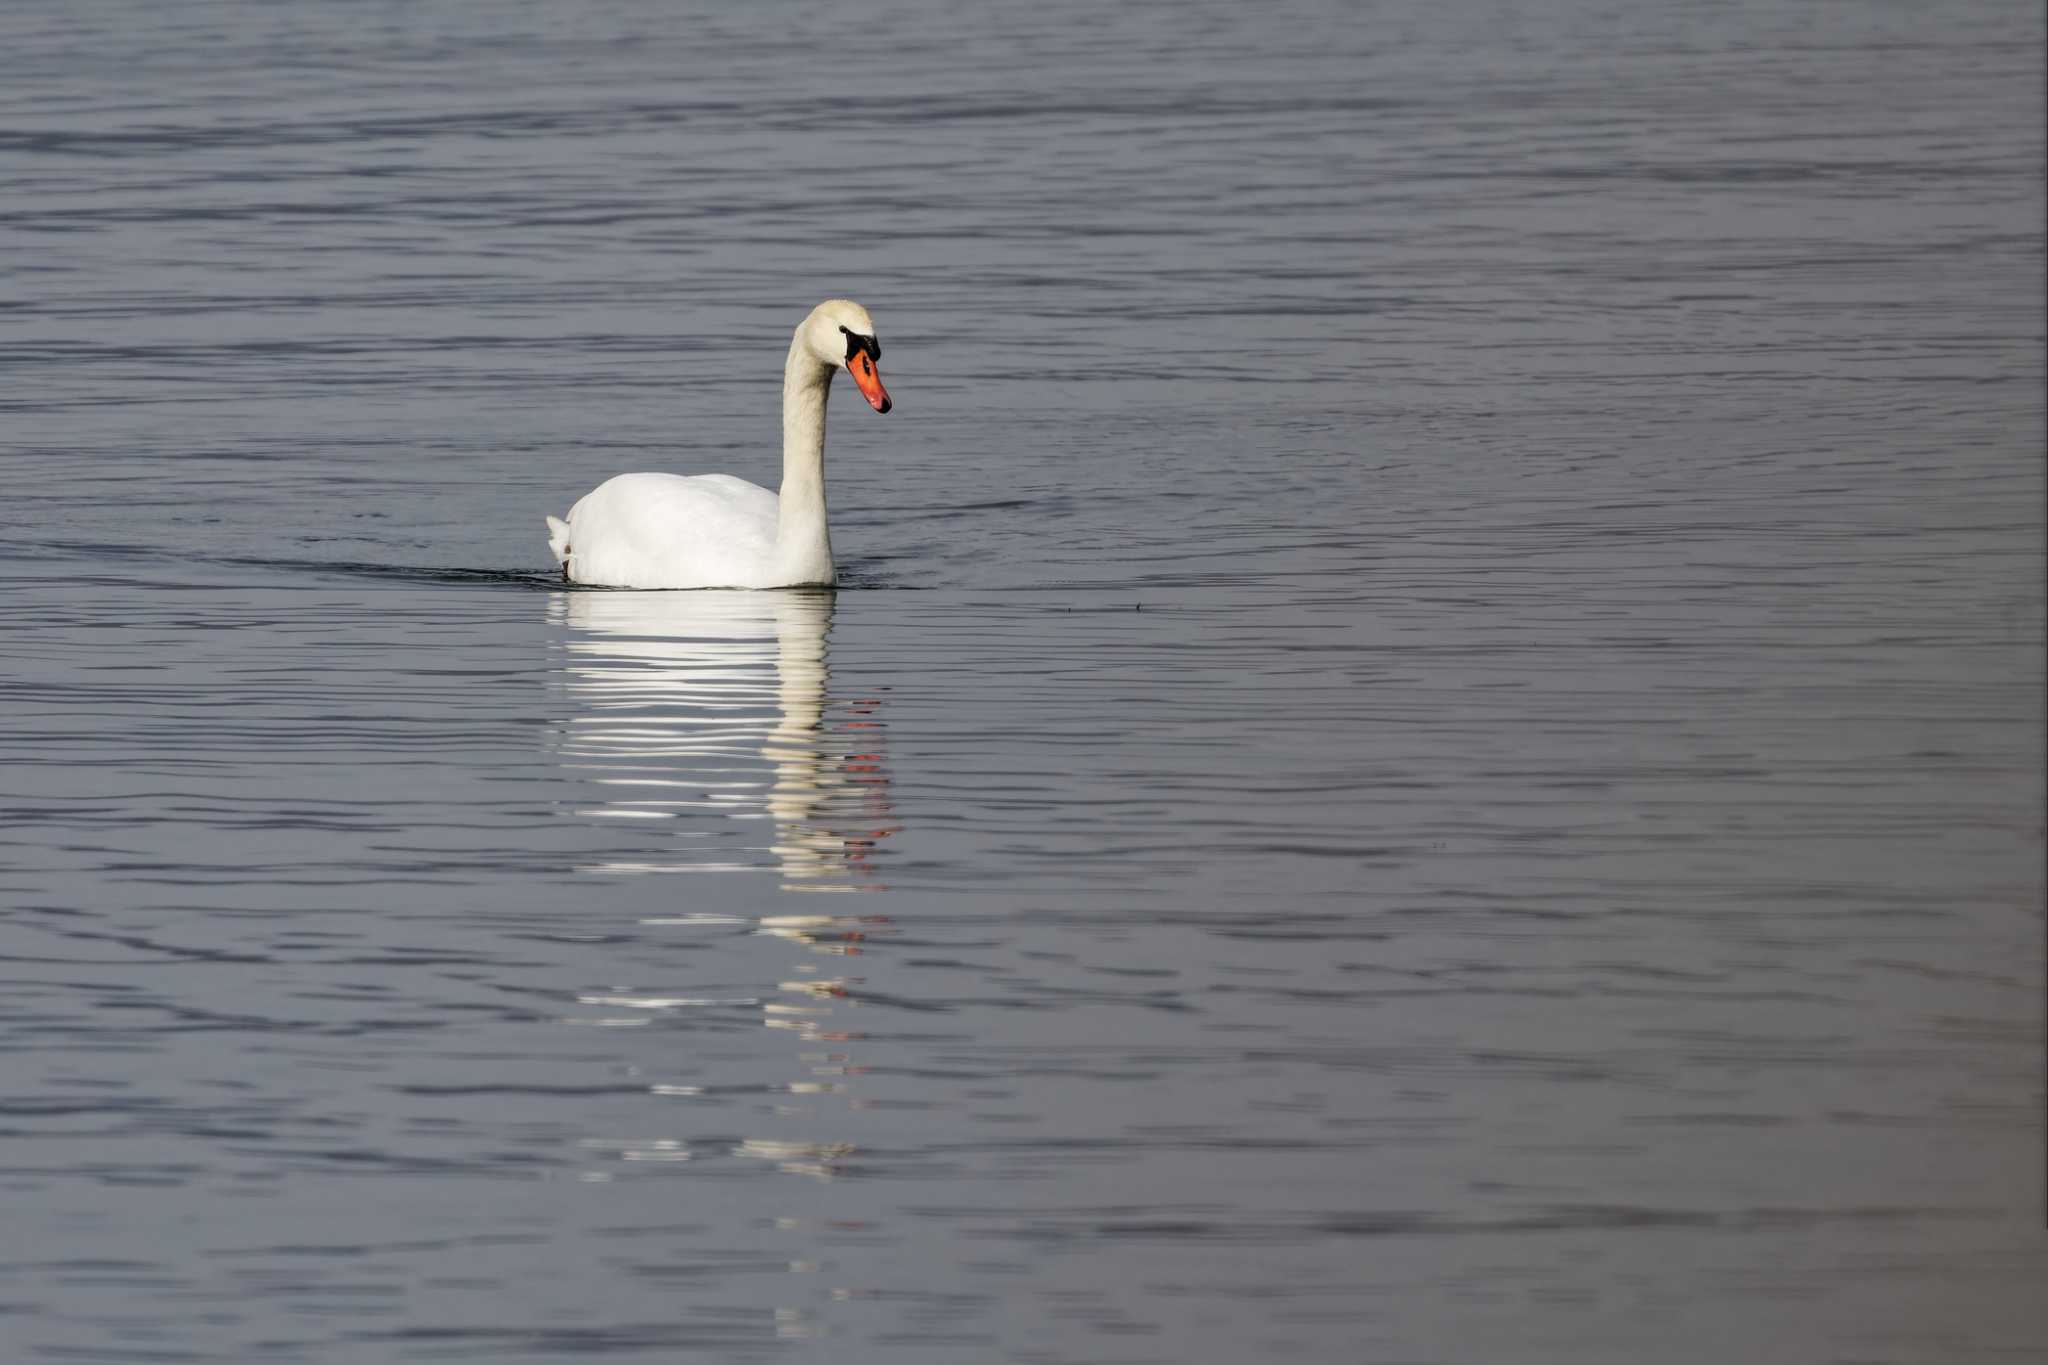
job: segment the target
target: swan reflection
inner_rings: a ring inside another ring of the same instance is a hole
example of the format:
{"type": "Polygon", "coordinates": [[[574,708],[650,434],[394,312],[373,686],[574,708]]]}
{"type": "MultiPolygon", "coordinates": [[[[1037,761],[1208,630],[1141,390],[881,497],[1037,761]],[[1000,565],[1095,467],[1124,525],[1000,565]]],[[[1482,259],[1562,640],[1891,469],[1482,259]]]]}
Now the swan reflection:
{"type": "MultiPolygon", "coordinates": [[[[553,612],[568,628],[561,676],[577,708],[559,743],[562,765],[584,775],[596,797],[574,811],[587,819],[660,822],[659,837],[639,842],[630,856],[588,864],[579,870],[612,874],[694,872],[778,867],[785,890],[816,892],[874,890],[875,846],[893,832],[877,700],[835,700],[830,696],[827,642],[834,607],[831,592],[581,592],[556,594],[553,612]]],[[[764,931],[825,946],[856,941],[839,916],[788,916],[762,921],[764,931]]]]}
{"type": "MultiPolygon", "coordinates": [[[[787,892],[877,891],[874,851],[895,832],[878,699],[832,696],[827,648],[835,600],[829,592],[583,592],[557,593],[550,612],[564,630],[559,679],[572,705],[556,741],[556,758],[581,789],[566,813],[611,835],[614,854],[580,864],[578,871],[605,875],[772,870],[787,892]]],[[[798,1131],[744,1136],[724,1149],[732,1156],[819,1180],[841,1174],[855,1147],[820,1128],[862,1106],[848,1085],[863,1069],[845,1049],[860,1038],[843,1017],[858,1008],[860,981],[813,957],[858,955],[884,916],[822,913],[746,915],[694,912],[642,920],[643,925],[700,928],[751,925],[756,933],[793,946],[799,955],[743,999],[697,993],[679,981],[644,990],[612,987],[580,994],[577,1003],[602,1013],[565,1022],[620,1026],[737,1005],[758,1009],[760,1024],[793,1037],[798,1076],[767,1079],[770,1099],[757,1116],[798,1131]]],[[[622,1161],[674,1166],[706,1148],[701,1140],[669,1136],[626,1143],[599,1140],[622,1161]]],[[[730,1104],[731,1086],[655,1082],[649,1094],[682,1103],[730,1104]]]]}

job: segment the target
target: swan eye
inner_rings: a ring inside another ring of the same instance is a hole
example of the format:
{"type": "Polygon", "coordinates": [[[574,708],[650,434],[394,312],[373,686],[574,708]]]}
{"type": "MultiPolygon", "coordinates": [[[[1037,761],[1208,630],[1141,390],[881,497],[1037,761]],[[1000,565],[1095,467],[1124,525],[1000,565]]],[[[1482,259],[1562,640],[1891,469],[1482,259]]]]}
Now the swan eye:
{"type": "Polygon", "coordinates": [[[864,352],[878,362],[880,358],[880,347],[877,339],[853,332],[842,324],[838,328],[847,339],[846,362],[850,365],[856,356],[864,352]]]}

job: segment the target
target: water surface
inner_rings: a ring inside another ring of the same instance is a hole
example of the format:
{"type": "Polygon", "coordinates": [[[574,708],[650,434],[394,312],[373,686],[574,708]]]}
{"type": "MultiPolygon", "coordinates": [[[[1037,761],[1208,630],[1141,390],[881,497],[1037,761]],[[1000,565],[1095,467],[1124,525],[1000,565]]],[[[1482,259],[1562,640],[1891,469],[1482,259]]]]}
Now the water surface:
{"type": "Polygon", "coordinates": [[[0,442],[14,530],[0,546],[1,1341],[7,1361],[1600,1361],[2011,1361],[2042,1346],[2042,26],[2038,5],[1950,6],[1248,6],[801,7],[16,4],[0,16],[0,442]],[[574,592],[551,576],[540,517],[626,469],[722,470],[773,482],[780,361],[794,322],[833,293],[875,311],[896,412],[836,404],[829,459],[839,591],[778,594],[574,592]]]}

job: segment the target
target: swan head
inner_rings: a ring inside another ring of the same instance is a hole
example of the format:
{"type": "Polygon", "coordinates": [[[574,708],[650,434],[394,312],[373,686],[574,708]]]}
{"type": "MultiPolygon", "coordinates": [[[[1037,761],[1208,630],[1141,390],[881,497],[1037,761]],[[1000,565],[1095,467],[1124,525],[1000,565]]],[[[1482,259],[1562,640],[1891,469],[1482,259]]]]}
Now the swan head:
{"type": "Polygon", "coordinates": [[[871,406],[879,413],[888,413],[893,405],[879,374],[880,345],[874,322],[864,307],[849,300],[828,300],[814,309],[797,331],[798,338],[811,355],[828,369],[845,368],[871,406]]]}

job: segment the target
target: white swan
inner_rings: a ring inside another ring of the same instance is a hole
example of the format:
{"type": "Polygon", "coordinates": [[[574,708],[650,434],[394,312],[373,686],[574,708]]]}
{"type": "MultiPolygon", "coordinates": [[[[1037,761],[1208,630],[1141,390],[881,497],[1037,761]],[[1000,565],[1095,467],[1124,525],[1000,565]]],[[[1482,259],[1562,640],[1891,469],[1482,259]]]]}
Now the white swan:
{"type": "Polygon", "coordinates": [[[845,299],[820,303],[795,331],[786,361],[783,394],[784,471],[779,495],[730,475],[679,476],[661,473],[630,473],[607,480],[573,506],[566,521],[547,516],[551,548],[568,580],[585,584],[646,589],[726,587],[771,588],[832,585],[836,574],[829,538],[823,470],[825,411],[831,377],[843,365],[875,411],[887,413],[892,405],[878,373],[880,349],[872,319],[863,307],[845,299]]]}

